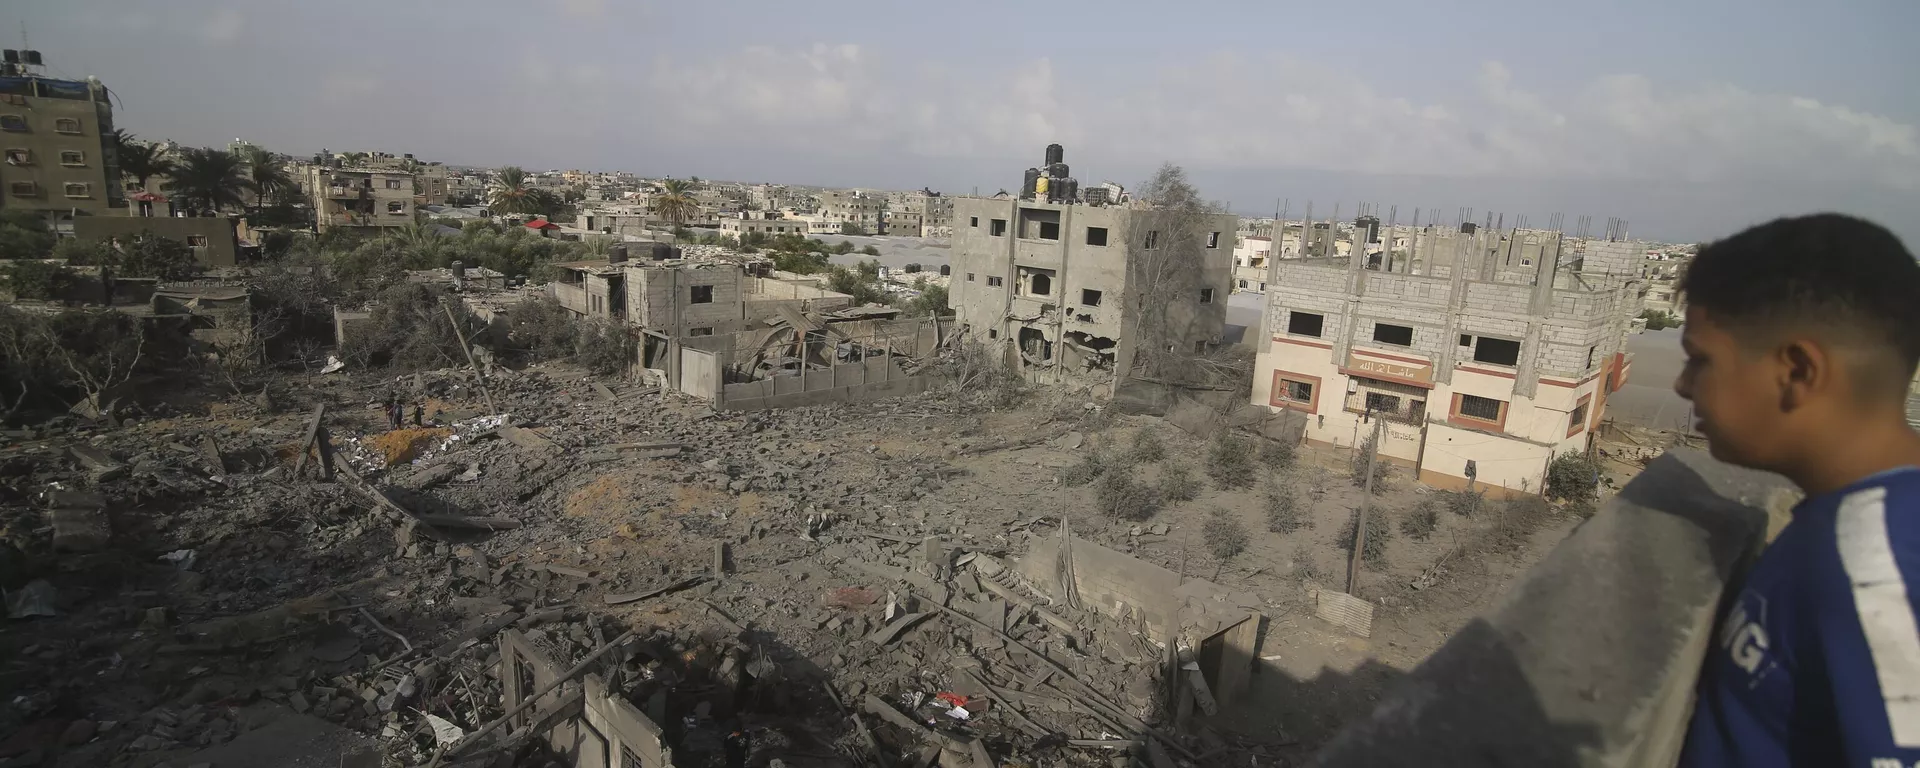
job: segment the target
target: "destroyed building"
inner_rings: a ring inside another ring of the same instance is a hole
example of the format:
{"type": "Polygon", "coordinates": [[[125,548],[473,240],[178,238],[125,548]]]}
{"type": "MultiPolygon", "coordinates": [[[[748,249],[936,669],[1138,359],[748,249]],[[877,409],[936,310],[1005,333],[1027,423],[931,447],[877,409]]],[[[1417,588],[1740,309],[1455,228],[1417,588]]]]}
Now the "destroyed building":
{"type": "Polygon", "coordinates": [[[364,167],[340,167],[317,165],[309,169],[305,185],[311,194],[317,228],[322,231],[335,228],[377,228],[409,226],[413,224],[415,203],[412,173],[396,168],[364,167]]]}
{"type": "MultiPolygon", "coordinates": [[[[1004,198],[962,198],[955,201],[951,301],[969,337],[1004,351],[1030,382],[1111,381],[1113,372],[1132,368],[1140,309],[1134,305],[1147,288],[1140,283],[1150,263],[1181,246],[1163,241],[1158,212],[1141,204],[1122,206],[1084,204],[1055,144],[1048,150],[1048,176],[1030,168],[1021,196],[1004,198]]],[[[1203,242],[1194,243],[1201,263],[1175,267],[1197,270],[1194,290],[1168,298],[1166,334],[1178,351],[1204,352],[1221,344],[1227,299],[1232,283],[1232,238],[1238,222],[1233,215],[1217,214],[1181,226],[1203,242]]]]}
{"type": "Polygon", "coordinates": [[[1454,227],[1429,227],[1412,233],[1409,250],[1374,252],[1354,246],[1347,256],[1328,256],[1329,246],[1307,258],[1273,260],[1264,322],[1267,339],[1256,356],[1253,403],[1308,413],[1307,441],[1345,448],[1368,440],[1375,418],[1384,422],[1379,454],[1381,459],[1413,469],[1421,482],[1443,488],[1482,486],[1507,492],[1539,492],[1548,465],[1557,454],[1583,450],[1603,418],[1608,397],[1626,383],[1632,362],[1623,345],[1632,320],[1640,311],[1644,288],[1639,272],[1644,245],[1631,241],[1575,239],[1549,230],[1493,230],[1467,223],[1454,227]]]}

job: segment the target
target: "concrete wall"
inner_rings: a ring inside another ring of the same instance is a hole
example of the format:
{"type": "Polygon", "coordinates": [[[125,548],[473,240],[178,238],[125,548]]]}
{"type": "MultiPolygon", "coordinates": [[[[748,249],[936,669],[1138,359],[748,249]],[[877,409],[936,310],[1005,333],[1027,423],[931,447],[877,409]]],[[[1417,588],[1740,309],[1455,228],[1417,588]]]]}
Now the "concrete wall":
{"type": "Polygon", "coordinates": [[[713,328],[717,334],[742,317],[743,285],[744,276],[736,266],[729,264],[715,264],[710,266],[688,267],[661,267],[629,266],[627,279],[628,293],[627,310],[634,323],[675,337],[687,335],[689,328],[713,328]],[[711,288],[711,302],[699,303],[693,301],[696,286],[711,288]]]}
{"type": "Polygon", "coordinates": [[[238,245],[235,220],[224,217],[148,217],[103,215],[75,218],[74,233],[79,240],[98,241],[113,238],[128,238],[146,232],[190,245],[197,262],[206,267],[233,266],[237,261],[238,245]]]}
{"type": "Polygon", "coordinates": [[[911,374],[881,356],[862,361],[835,365],[825,370],[808,370],[805,375],[779,375],[757,381],[724,385],[713,407],[718,410],[756,410],[854,402],[919,394],[926,391],[929,381],[925,374],[911,374]]]}
{"type": "Polygon", "coordinates": [[[1371,717],[1351,723],[1317,755],[1312,765],[1333,767],[1411,765],[1670,766],[1677,760],[1701,663],[1712,643],[1719,607],[1764,542],[1768,507],[1783,515],[1793,498],[1780,479],[1718,464],[1698,452],[1676,450],[1656,460],[1522,578],[1492,610],[1475,619],[1385,694],[1371,717]]]}

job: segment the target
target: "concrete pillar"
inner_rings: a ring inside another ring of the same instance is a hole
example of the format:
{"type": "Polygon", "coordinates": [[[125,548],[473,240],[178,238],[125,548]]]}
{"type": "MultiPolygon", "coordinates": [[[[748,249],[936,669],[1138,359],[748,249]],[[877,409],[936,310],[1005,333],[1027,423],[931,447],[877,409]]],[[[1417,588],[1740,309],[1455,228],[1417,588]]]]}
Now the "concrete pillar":
{"type": "MultiPolygon", "coordinates": [[[[1468,264],[1471,259],[1470,238],[1464,234],[1454,237],[1449,273],[1450,277],[1443,341],[1440,350],[1434,361],[1434,381],[1439,384],[1450,384],[1458,352],[1457,337],[1460,331],[1459,319],[1463,313],[1462,305],[1464,301],[1468,284],[1468,264]],[[1446,340],[1454,340],[1456,344],[1445,344],[1446,340]]],[[[1428,412],[1435,406],[1430,402],[1428,412]]]]}

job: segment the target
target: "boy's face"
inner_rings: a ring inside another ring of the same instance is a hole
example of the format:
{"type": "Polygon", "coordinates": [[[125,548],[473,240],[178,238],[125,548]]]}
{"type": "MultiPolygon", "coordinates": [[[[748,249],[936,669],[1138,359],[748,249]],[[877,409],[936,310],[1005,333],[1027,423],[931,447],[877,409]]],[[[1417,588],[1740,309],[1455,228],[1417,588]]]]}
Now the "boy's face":
{"type": "Polygon", "coordinates": [[[1679,395],[1695,403],[1696,428],[1710,439],[1710,454],[1722,461],[1763,470],[1778,467],[1785,449],[1791,447],[1777,385],[1778,375],[1770,358],[1741,345],[1738,339],[1698,308],[1688,308],[1681,342],[1688,359],[1674,387],[1679,395]]]}

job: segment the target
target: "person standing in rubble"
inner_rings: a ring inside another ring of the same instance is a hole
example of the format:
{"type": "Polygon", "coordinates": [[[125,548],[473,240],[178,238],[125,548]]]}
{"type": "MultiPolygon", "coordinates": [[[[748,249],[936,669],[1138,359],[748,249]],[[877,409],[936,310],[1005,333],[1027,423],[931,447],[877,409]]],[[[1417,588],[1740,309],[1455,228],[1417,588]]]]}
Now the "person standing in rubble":
{"type": "Polygon", "coordinates": [[[750,737],[742,724],[737,726],[723,739],[724,768],[745,768],[750,746],[750,737]]]}
{"type": "Polygon", "coordinates": [[[415,402],[413,406],[412,415],[412,425],[417,428],[423,426],[424,408],[423,404],[419,402],[415,402]]]}
{"type": "Polygon", "coordinates": [[[1920,265],[1892,232],[1867,221],[1826,213],[1766,223],[1701,248],[1679,285],[1687,306],[1682,342],[1687,359],[1675,391],[1691,402],[1716,459],[1784,475],[1807,494],[1753,567],[1728,608],[1702,670],[1698,697],[1680,762],[1684,766],[1912,766],[1920,761],[1920,629],[1915,602],[1920,586],[1920,437],[1908,423],[1904,407],[1920,356],[1920,265]]]}

